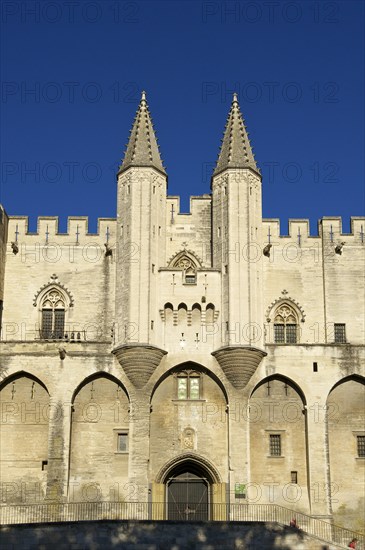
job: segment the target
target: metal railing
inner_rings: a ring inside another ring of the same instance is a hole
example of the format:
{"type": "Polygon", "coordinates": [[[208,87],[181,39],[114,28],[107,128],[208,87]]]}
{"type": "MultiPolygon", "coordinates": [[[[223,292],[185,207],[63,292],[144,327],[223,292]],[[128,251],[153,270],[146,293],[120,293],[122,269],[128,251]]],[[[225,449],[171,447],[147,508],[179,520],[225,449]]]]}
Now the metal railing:
{"type": "MultiPolygon", "coordinates": [[[[86,521],[109,520],[167,520],[167,503],[129,502],[97,502],[42,503],[11,505],[0,505],[0,523],[4,525],[86,521]]],[[[213,521],[264,522],[277,523],[289,527],[291,519],[295,517],[298,527],[302,532],[328,543],[333,543],[338,546],[346,548],[353,537],[358,539],[358,549],[365,550],[365,538],[363,534],[344,528],[314,517],[274,504],[215,504],[210,505],[205,511],[199,505],[199,514],[195,515],[190,512],[188,521],[200,520],[204,517],[213,521]]],[[[174,520],[180,518],[174,516],[174,520]]]]}
{"type": "Polygon", "coordinates": [[[71,341],[69,342],[86,341],[86,331],[84,330],[61,331],[53,331],[55,332],[39,329],[38,334],[38,339],[42,341],[71,341]]]}

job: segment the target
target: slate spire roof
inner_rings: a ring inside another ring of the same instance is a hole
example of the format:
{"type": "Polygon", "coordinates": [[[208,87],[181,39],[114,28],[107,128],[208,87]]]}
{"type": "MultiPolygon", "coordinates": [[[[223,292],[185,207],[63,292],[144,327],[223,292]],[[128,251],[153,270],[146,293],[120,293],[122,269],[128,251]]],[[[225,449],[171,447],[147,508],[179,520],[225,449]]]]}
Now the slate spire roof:
{"type": "Polygon", "coordinates": [[[250,168],[260,175],[260,171],[255,160],[242,114],[239,105],[236,92],[234,93],[232,104],[230,109],[216,166],[212,176],[214,176],[226,169],[231,168],[250,168]]]}
{"type": "Polygon", "coordinates": [[[119,173],[131,167],[154,167],[166,176],[166,172],[162,162],[150,113],[147,104],[145,92],[142,92],[141,98],[132,127],[129,138],[123,161],[119,169],[119,173]]]}

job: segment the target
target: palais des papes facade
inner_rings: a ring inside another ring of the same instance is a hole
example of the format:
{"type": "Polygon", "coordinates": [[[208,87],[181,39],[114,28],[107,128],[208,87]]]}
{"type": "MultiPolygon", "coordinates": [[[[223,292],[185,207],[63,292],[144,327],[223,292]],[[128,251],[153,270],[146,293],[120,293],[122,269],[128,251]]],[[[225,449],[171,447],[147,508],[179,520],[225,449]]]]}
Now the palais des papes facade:
{"type": "Polygon", "coordinates": [[[58,233],[58,218],[39,217],[37,233],[28,232],[28,217],[8,216],[2,208],[0,220],[1,380],[1,497],[3,503],[110,500],[163,502],[159,518],[214,519],[215,503],[275,503],[325,519],[348,517],[356,524],[361,520],[364,503],[365,430],[364,425],[364,248],[365,218],[351,219],[351,234],[343,235],[340,217],[320,219],[318,236],[310,236],[308,219],[289,220],[289,234],[282,237],[278,219],[262,219],[261,175],[253,154],[236,95],[231,106],[209,194],[191,197],[189,214],[180,213],[178,196],[167,196],[167,175],[162,163],[146,100],[143,93],[118,175],[117,219],[98,219],[98,234],[89,234],[87,217],[69,218],[67,234],[58,233]]]}

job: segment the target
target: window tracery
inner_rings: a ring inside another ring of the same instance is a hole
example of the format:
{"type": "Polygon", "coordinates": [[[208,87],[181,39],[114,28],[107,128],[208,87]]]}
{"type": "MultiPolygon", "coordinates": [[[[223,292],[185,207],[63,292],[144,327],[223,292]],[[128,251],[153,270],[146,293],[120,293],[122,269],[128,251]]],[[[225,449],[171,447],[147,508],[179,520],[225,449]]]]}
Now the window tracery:
{"type": "Polygon", "coordinates": [[[66,304],[65,299],[61,292],[56,288],[51,288],[44,296],[41,302],[41,336],[45,339],[60,339],[64,337],[65,319],[65,314],[66,304]]]}
{"type": "Polygon", "coordinates": [[[276,309],[274,319],[274,339],[275,343],[285,343],[292,344],[297,343],[298,337],[298,323],[297,316],[293,308],[287,303],[283,303],[276,309]]]}
{"type": "Polygon", "coordinates": [[[197,270],[200,265],[198,260],[194,258],[193,254],[189,252],[184,250],[172,259],[169,266],[176,269],[181,269],[183,273],[183,282],[186,284],[196,284],[197,280],[197,270]]]}

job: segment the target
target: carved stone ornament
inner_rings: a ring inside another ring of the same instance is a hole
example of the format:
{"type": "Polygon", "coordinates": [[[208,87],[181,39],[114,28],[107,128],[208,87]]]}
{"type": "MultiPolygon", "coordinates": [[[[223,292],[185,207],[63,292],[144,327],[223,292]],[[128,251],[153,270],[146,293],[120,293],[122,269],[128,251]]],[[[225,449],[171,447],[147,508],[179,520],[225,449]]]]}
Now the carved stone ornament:
{"type": "Polygon", "coordinates": [[[181,445],[182,449],[188,449],[193,450],[195,446],[194,445],[194,439],[195,433],[194,429],[190,428],[185,428],[182,433],[181,440],[181,445]]]}
{"type": "Polygon", "coordinates": [[[59,290],[61,291],[61,295],[66,294],[69,304],[68,302],[69,307],[73,307],[74,303],[74,299],[70,291],[62,284],[58,282],[58,278],[56,274],[53,274],[50,279],[50,282],[44,284],[37,292],[34,296],[33,302],[33,306],[36,308],[39,296],[45,292],[48,287],[50,291],[54,287],[55,291],[59,290]]]}
{"type": "Polygon", "coordinates": [[[268,323],[272,320],[272,311],[278,312],[276,308],[280,303],[287,304],[288,308],[292,307],[295,312],[297,313],[299,318],[302,323],[305,322],[305,318],[306,316],[302,307],[298,302],[289,296],[287,296],[288,292],[285,290],[283,290],[282,293],[285,297],[281,297],[273,301],[267,309],[265,316],[268,323]]]}

